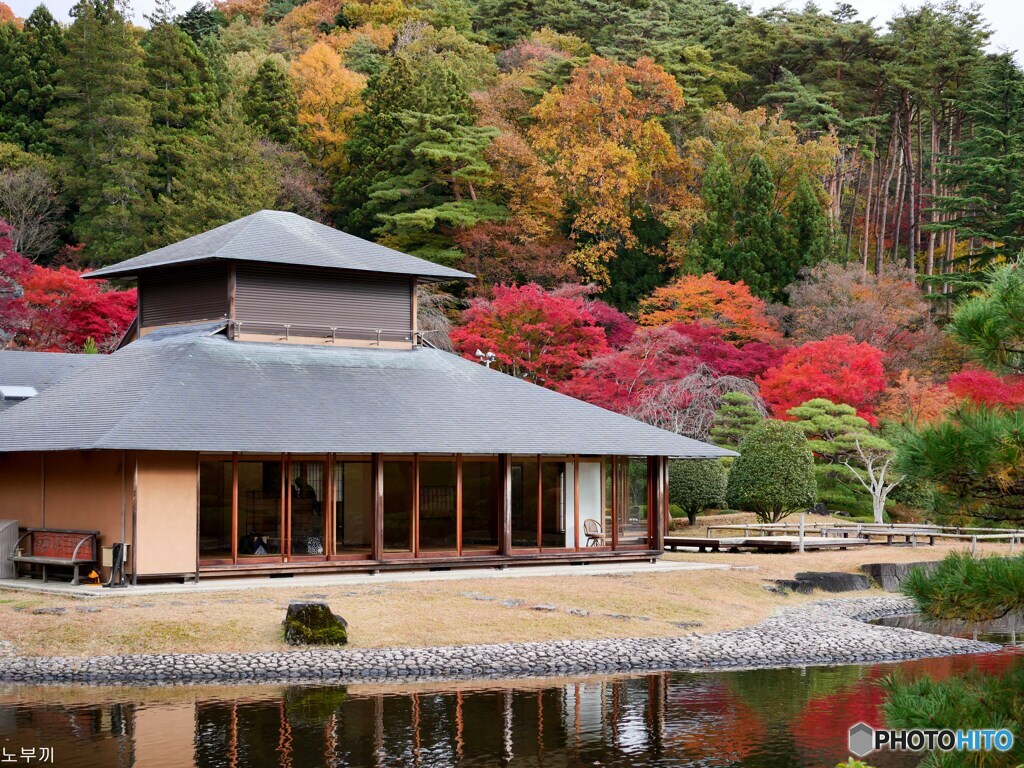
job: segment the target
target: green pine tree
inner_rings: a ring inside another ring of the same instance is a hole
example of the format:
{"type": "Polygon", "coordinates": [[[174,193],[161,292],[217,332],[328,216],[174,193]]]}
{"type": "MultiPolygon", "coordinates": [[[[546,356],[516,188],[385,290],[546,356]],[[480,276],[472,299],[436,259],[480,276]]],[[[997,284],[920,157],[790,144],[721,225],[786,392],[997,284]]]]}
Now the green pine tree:
{"type": "Polygon", "coordinates": [[[198,45],[206,38],[217,35],[220,28],[226,25],[226,19],[220,11],[211,8],[203,2],[196,2],[187,12],[177,19],[178,26],[198,45]]]}
{"type": "Polygon", "coordinates": [[[496,128],[476,126],[468,95],[451,73],[444,72],[440,81],[423,102],[428,111],[404,110],[396,114],[402,125],[401,138],[391,147],[388,163],[393,173],[370,187],[366,208],[382,223],[373,232],[383,241],[396,248],[442,263],[453,261],[462,254],[452,246],[451,230],[470,227],[481,221],[502,219],[506,212],[504,208],[481,197],[477,191],[493,173],[483,155],[498,132],[496,128]]]}
{"type": "Polygon", "coordinates": [[[50,153],[53,148],[45,121],[46,115],[53,105],[56,93],[56,79],[59,61],[64,49],[62,28],[42,4],[31,13],[20,30],[13,24],[0,24],[0,139],[20,146],[27,151],[38,153],[50,153]]]}
{"type": "Polygon", "coordinates": [[[829,463],[838,463],[856,456],[858,442],[861,449],[869,453],[892,453],[893,447],[887,441],[871,432],[869,422],[856,414],[856,409],[846,404],[833,402],[824,398],[814,398],[786,412],[803,431],[815,456],[829,463]]]}
{"type": "MultiPolygon", "coordinates": [[[[936,208],[949,218],[934,225],[935,230],[955,229],[957,238],[962,241],[971,240],[977,246],[959,260],[970,288],[979,281],[986,266],[1001,259],[1014,260],[1024,253],[1024,74],[1015,63],[1011,53],[990,56],[974,69],[958,106],[965,114],[964,124],[972,126],[960,143],[957,155],[945,159],[940,168],[943,181],[953,192],[937,201],[936,208]]],[[[950,276],[944,274],[941,278],[947,282],[950,276]]]]}
{"type": "Polygon", "coordinates": [[[162,227],[154,246],[171,243],[264,209],[274,208],[281,191],[276,169],[261,154],[256,144],[256,138],[231,102],[222,107],[204,134],[187,136],[185,160],[168,193],[159,198],[162,227]]]}
{"type": "Polygon", "coordinates": [[[710,433],[711,442],[722,447],[735,449],[750,430],[765,418],[764,413],[757,408],[752,396],[739,392],[730,392],[722,396],[722,403],[716,411],[714,417],[713,427],[710,433]]]}
{"type": "Polygon", "coordinates": [[[776,105],[781,109],[785,118],[794,122],[809,136],[818,132],[826,132],[835,127],[842,127],[844,122],[839,112],[832,104],[833,94],[825,94],[818,87],[805,85],[794,73],[783,67],[780,79],[768,87],[760,103],[776,105]]]}
{"type": "Polygon", "coordinates": [[[802,269],[814,266],[829,257],[832,251],[832,235],[827,215],[824,210],[814,182],[805,173],[799,181],[793,197],[788,206],[785,225],[786,233],[784,258],[778,262],[778,270],[772,276],[773,285],[777,288],[788,286],[795,281],[802,269]]]}
{"type": "Polygon", "coordinates": [[[737,195],[731,169],[726,159],[720,152],[716,152],[705,170],[701,194],[706,214],[705,220],[697,229],[690,248],[689,261],[693,272],[721,274],[729,260],[736,241],[735,226],[737,195]]]}
{"type": "Polygon", "coordinates": [[[419,97],[411,66],[406,57],[399,55],[390,58],[382,69],[368,83],[365,99],[365,110],[356,121],[351,137],[346,144],[346,153],[349,159],[349,172],[338,181],[335,191],[335,201],[338,212],[338,225],[342,230],[368,238],[380,223],[375,217],[377,210],[366,207],[370,187],[394,175],[394,154],[391,149],[403,138],[404,128],[398,113],[414,108],[419,97]]]}
{"type": "Polygon", "coordinates": [[[143,252],[153,208],[151,166],[155,158],[149,105],[144,95],[146,84],[143,52],[135,39],[134,30],[111,0],[81,1],[72,11],[75,20],[66,32],[66,52],[61,58],[57,81],[57,104],[48,117],[54,140],[62,152],[63,180],[70,199],[77,208],[72,227],[75,236],[86,245],[85,255],[89,260],[99,262],[119,260],[143,252]]]}
{"type": "Polygon", "coordinates": [[[167,191],[174,176],[184,160],[185,135],[201,128],[212,112],[216,102],[216,91],[212,74],[205,57],[191,38],[174,21],[172,0],[158,0],[154,14],[148,18],[152,26],[141,43],[146,54],[145,63],[147,82],[145,93],[150,105],[157,159],[153,174],[161,191],[167,191]]]}
{"type": "Polygon", "coordinates": [[[261,63],[247,92],[244,105],[247,122],[261,135],[268,139],[283,144],[292,144],[298,139],[298,110],[295,96],[287,75],[273,58],[267,58],[261,63]]]}
{"type": "Polygon", "coordinates": [[[735,282],[741,280],[757,295],[768,298],[788,284],[778,285],[775,280],[784,257],[780,249],[780,243],[783,237],[781,217],[775,209],[775,199],[776,189],[769,166],[759,155],[755,155],[750,162],[750,174],[738,204],[736,218],[737,242],[735,248],[730,249],[719,274],[721,278],[735,282]]]}

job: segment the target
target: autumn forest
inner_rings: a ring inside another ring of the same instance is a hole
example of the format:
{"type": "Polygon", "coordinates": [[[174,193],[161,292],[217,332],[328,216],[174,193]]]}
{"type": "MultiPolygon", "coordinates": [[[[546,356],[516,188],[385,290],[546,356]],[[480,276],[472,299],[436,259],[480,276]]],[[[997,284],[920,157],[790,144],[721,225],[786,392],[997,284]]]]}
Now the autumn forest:
{"type": "MultiPolygon", "coordinates": [[[[265,208],[291,211],[405,252],[475,273],[472,285],[442,285],[421,297],[425,342],[469,356],[490,351],[503,371],[697,439],[783,454],[796,435],[812,469],[811,487],[740,489],[742,466],[711,471],[721,491],[702,506],[741,506],[770,519],[816,501],[869,517],[1024,522],[1024,104],[1024,75],[1011,54],[989,52],[987,24],[976,8],[950,2],[901,10],[887,26],[862,20],[852,6],[754,12],[725,0],[220,0],[179,13],[162,0],[143,28],[115,0],[81,0],[65,24],[41,6],[21,20],[0,2],[0,347],[49,351],[110,352],[134,316],[134,291],[80,279],[81,271],[135,256],[265,208]],[[870,488],[879,471],[888,473],[889,491],[870,488]]],[[[678,477],[678,512],[687,508],[685,477],[678,477]]]]}

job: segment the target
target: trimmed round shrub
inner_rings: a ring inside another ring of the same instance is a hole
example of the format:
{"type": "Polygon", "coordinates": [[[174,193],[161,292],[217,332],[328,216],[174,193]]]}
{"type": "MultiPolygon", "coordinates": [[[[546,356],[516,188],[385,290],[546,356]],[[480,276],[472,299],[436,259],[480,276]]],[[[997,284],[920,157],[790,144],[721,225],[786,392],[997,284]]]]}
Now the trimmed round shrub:
{"type": "Polygon", "coordinates": [[[720,507],[725,503],[726,472],[719,459],[690,459],[671,461],[669,467],[669,498],[670,504],[676,505],[684,511],[691,526],[695,523],[697,515],[704,510],[711,507],[720,507]]]}
{"type": "Polygon", "coordinates": [[[813,455],[801,428],[795,424],[776,420],[766,420],[751,429],[739,446],[740,457],[735,460],[729,473],[726,498],[730,507],[754,512],[760,522],[777,522],[793,512],[814,505],[816,498],[816,486],[813,455]]]}

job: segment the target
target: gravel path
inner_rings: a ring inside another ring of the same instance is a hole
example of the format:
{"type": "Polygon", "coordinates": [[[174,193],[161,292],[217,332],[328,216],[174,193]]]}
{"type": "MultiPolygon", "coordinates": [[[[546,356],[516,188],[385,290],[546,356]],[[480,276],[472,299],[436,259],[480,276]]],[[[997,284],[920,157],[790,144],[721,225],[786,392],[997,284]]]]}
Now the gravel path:
{"type": "Polygon", "coordinates": [[[132,684],[251,682],[318,682],[341,683],[389,680],[400,681],[482,678],[507,678],[640,671],[774,667],[879,662],[999,650],[998,645],[868,624],[869,620],[914,611],[913,602],[897,596],[818,601],[789,608],[755,626],[710,634],[697,633],[675,638],[616,639],[416,648],[301,650],[287,652],[104,656],[88,658],[0,656],[0,682],[132,684]]]}

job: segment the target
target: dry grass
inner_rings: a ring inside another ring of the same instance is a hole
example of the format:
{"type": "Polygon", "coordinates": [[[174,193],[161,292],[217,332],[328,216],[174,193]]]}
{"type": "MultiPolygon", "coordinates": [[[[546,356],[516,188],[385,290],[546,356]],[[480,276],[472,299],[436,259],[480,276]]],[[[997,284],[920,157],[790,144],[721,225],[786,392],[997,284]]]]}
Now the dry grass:
{"type": "MultiPolygon", "coordinates": [[[[930,547],[880,547],[796,554],[669,554],[666,559],[728,564],[739,569],[608,576],[572,576],[393,583],[377,585],[304,588],[255,588],[232,592],[107,598],[87,600],[0,590],[0,636],[26,655],[94,655],[114,653],[284,650],[280,625],[288,600],[322,594],[335,611],[348,618],[353,646],[434,645],[516,641],[677,635],[688,631],[677,622],[700,622],[705,632],[753,624],[784,606],[829,595],[781,597],[762,589],[767,579],[788,578],[803,570],[857,570],[862,562],[936,560],[961,544],[930,547]],[[34,615],[31,610],[44,607],[64,607],[64,615],[34,615]],[[524,600],[524,605],[512,608],[499,604],[504,599],[524,600]],[[558,606],[553,613],[531,609],[538,603],[558,606]],[[569,615],[567,608],[586,609],[588,616],[569,615]],[[473,592],[494,600],[476,600],[473,592]]],[[[1004,554],[1006,546],[985,545],[985,552],[1004,554]]]]}

